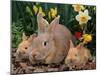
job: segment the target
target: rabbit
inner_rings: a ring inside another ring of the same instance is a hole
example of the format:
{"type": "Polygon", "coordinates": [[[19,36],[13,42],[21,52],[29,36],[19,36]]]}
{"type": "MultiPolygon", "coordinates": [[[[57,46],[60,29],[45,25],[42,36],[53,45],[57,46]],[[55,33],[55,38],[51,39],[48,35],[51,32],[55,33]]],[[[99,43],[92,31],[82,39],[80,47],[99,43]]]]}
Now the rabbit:
{"type": "Polygon", "coordinates": [[[34,38],[34,40],[32,42],[31,47],[30,45],[28,52],[29,50],[28,55],[29,53],[29,59],[32,64],[35,64],[39,62],[47,64],[51,64],[55,63],[54,64],[62,62],[66,56],[66,53],[68,53],[69,47],[70,39],[72,39],[72,35],[68,28],[61,24],[59,24],[59,22],[60,16],[58,15],[50,24],[42,17],[41,13],[38,13],[37,17],[38,29],[38,34],[36,38],[34,38]]]}
{"type": "Polygon", "coordinates": [[[31,37],[27,38],[29,37],[24,34],[26,33],[23,33],[22,37],[22,41],[21,42],[18,46],[17,50],[16,51],[16,58],[17,60],[28,59],[28,56],[27,51],[29,46],[31,45],[32,41],[36,36],[36,34],[35,33],[29,36],[31,37]]]}
{"type": "Polygon", "coordinates": [[[81,43],[75,47],[72,41],[70,39],[70,46],[69,51],[65,59],[65,63],[68,67],[73,68],[77,67],[81,67],[85,65],[90,58],[91,60],[91,55],[90,50],[84,47],[82,43],[81,43]]]}

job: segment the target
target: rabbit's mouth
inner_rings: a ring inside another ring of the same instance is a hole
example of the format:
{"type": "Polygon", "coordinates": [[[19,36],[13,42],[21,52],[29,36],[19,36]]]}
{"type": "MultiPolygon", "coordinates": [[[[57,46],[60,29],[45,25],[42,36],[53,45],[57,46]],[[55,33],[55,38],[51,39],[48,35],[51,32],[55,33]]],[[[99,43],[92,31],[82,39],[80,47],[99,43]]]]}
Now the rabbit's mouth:
{"type": "Polygon", "coordinates": [[[28,55],[26,54],[17,54],[16,52],[16,60],[24,60],[28,59],[28,55]]]}
{"type": "Polygon", "coordinates": [[[45,57],[45,56],[36,55],[32,55],[32,53],[29,54],[29,59],[32,64],[39,63],[44,63],[45,57]]]}
{"type": "Polygon", "coordinates": [[[44,63],[45,57],[46,56],[38,56],[38,55],[34,57],[34,59],[36,62],[37,63],[44,63]]]}
{"type": "Polygon", "coordinates": [[[29,56],[29,59],[32,64],[35,64],[44,63],[44,60],[42,59],[36,59],[31,56],[29,56]]]}
{"type": "Polygon", "coordinates": [[[69,60],[68,60],[65,62],[71,66],[75,65],[76,63],[77,65],[77,61],[71,59],[69,60]]]}

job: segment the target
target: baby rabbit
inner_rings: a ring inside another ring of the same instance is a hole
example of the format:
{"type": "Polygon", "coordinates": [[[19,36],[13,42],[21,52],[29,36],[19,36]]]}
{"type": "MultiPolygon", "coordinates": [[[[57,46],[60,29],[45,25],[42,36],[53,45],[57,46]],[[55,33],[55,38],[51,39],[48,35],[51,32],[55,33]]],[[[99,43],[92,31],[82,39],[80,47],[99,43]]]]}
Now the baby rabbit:
{"type": "Polygon", "coordinates": [[[69,40],[73,39],[72,38],[72,35],[70,31],[63,25],[59,24],[59,20],[60,16],[57,16],[50,24],[42,17],[41,13],[38,13],[37,17],[38,29],[38,36],[35,38],[34,39],[30,47],[29,48],[29,54],[28,52],[29,56],[29,59],[32,64],[34,64],[38,62],[42,62],[46,64],[59,63],[63,61],[66,56],[67,51],[68,53],[69,47],[69,40]]]}
{"type": "Polygon", "coordinates": [[[82,45],[84,44],[81,43],[75,47],[74,46],[71,40],[70,41],[70,47],[67,57],[66,55],[65,64],[71,68],[76,67],[74,66],[79,67],[84,66],[86,63],[91,57],[91,55],[90,50],[89,50],[82,45]]]}
{"type": "Polygon", "coordinates": [[[36,34],[31,35],[28,39],[28,36],[25,35],[25,33],[23,33],[22,40],[20,44],[19,43],[18,48],[16,52],[16,58],[19,60],[24,59],[28,59],[27,51],[29,46],[31,45],[32,41],[36,36],[36,34]]]}

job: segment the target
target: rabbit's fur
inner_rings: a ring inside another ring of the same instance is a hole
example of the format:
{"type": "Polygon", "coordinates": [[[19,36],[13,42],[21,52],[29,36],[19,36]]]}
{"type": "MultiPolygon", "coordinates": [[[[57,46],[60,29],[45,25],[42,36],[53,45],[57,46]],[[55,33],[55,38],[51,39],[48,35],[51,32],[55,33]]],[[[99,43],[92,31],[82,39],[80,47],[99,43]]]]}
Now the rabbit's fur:
{"type": "Polygon", "coordinates": [[[29,35],[31,36],[29,37],[24,34],[26,33],[23,33],[22,38],[22,40],[18,46],[16,53],[16,57],[18,60],[27,59],[28,59],[28,56],[27,51],[29,46],[31,45],[32,41],[36,36],[36,34],[29,35]]]}
{"type": "Polygon", "coordinates": [[[88,60],[91,59],[91,55],[90,50],[89,50],[82,45],[84,44],[81,43],[75,47],[70,39],[70,47],[67,57],[66,55],[65,64],[70,67],[72,67],[70,68],[77,66],[75,67],[80,67],[85,65],[88,60]]]}
{"type": "Polygon", "coordinates": [[[28,51],[29,57],[30,62],[33,64],[37,63],[38,62],[42,62],[46,64],[59,63],[64,60],[64,57],[65,59],[67,52],[68,54],[69,46],[70,41],[68,40],[72,39],[72,36],[70,31],[63,25],[59,24],[59,20],[60,16],[58,16],[49,24],[42,16],[40,12],[37,16],[38,28],[38,35],[37,37],[33,39],[31,46],[30,46],[28,51]]]}

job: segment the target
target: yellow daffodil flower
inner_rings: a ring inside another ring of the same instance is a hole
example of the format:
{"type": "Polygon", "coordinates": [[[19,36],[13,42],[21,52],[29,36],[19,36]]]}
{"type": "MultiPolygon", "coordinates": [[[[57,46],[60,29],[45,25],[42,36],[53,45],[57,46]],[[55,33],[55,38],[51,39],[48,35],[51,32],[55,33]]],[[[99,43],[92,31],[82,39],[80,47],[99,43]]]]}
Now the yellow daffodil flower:
{"type": "Polygon", "coordinates": [[[35,13],[35,14],[40,13],[42,13],[42,16],[45,16],[45,12],[44,14],[42,7],[38,7],[35,5],[34,4],[33,9],[35,13]]]}
{"type": "Polygon", "coordinates": [[[83,44],[84,42],[85,44],[92,41],[92,36],[89,34],[83,34],[81,39],[83,40],[83,44]]]}
{"type": "Polygon", "coordinates": [[[35,4],[33,7],[33,9],[35,13],[36,15],[38,11],[38,8],[35,4]]]}
{"type": "Polygon", "coordinates": [[[45,12],[44,14],[42,7],[39,7],[39,13],[42,13],[42,16],[45,16],[45,12]]]}
{"type": "Polygon", "coordinates": [[[85,12],[80,11],[78,15],[76,17],[77,22],[78,21],[80,25],[85,24],[89,21],[88,20],[92,19],[91,18],[88,13],[88,10],[83,11],[85,12]]]}
{"type": "Polygon", "coordinates": [[[75,7],[74,8],[74,11],[78,12],[85,9],[83,5],[77,4],[71,6],[75,7]]]}
{"type": "Polygon", "coordinates": [[[51,14],[51,17],[54,18],[56,17],[57,13],[57,8],[53,8],[55,9],[51,8],[50,10],[51,14]]]}

